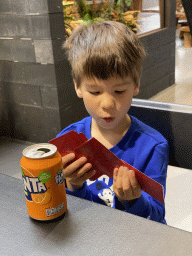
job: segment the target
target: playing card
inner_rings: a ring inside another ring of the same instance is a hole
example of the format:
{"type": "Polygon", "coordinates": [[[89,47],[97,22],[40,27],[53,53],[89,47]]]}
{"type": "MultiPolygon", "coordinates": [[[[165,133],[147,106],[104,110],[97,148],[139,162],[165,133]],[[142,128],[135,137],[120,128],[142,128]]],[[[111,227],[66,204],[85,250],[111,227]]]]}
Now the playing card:
{"type": "Polygon", "coordinates": [[[80,145],[85,141],[87,140],[86,136],[82,133],[79,134],[75,131],[71,131],[57,138],[50,140],[49,143],[54,144],[57,148],[57,149],[61,155],[62,156],[63,156],[69,153],[69,152],[73,152],[74,149],[80,145]]]}

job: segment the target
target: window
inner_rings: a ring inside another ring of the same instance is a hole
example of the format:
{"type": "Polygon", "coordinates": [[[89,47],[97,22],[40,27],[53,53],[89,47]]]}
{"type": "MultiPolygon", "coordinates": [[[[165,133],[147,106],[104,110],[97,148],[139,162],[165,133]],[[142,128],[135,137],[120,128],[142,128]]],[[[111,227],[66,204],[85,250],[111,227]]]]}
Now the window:
{"type": "Polygon", "coordinates": [[[108,1],[100,0],[87,1],[85,0],[78,0],[74,1],[67,0],[63,1],[64,10],[64,14],[66,33],[67,37],[71,34],[73,29],[74,29],[82,23],[86,24],[93,21],[102,20],[113,20],[121,22],[125,24],[131,28],[134,32],[139,34],[159,29],[164,27],[164,0],[106,0],[108,1]]]}

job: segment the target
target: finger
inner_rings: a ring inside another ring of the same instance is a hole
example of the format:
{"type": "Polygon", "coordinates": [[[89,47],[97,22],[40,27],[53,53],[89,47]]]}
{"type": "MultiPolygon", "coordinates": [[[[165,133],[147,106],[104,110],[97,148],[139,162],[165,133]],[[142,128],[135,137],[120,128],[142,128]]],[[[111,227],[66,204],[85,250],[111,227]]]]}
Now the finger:
{"type": "Polygon", "coordinates": [[[116,188],[119,190],[123,189],[122,188],[122,183],[123,171],[124,173],[122,166],[120,167],[119,168],[116,174],[117,174],[116,179],[116,188]]]}
{"type": "Polygon", "coordinates": [[[70,184],[77,185],[81,185],[88,179],[90,179],[94,174],[95,176],[96,171],[91,169],[91,170],[86,171],[82,176],[78,177],[77,178],[74,174],[72,177],[66,179],[70,184]]]}
{"type": "Polygon", "coordinates": [[[86,163],[87,159],[86,157],[82,157],[73,162],[68,166],[64,169],[64,177],[68,177],[69,176],[74,172],[76,172],[80,167],[86,163]]]}
{"type": "Polygon", "coordinates": [[[85,182],[86,180],[91,178],[91,177],[95,175],[96,171],[91,169],[92,170],[90,170],[87,172],[77,180],[76,179],[76,183],[80,183],[80,184],[85,182]]]}
{"type": "Polygon", "coordinates": [[[82,167],[78,169],[74,172],[72,173],[71,177],[76,177],[74,178],[78,179],[83,176],[89,171],[90,171],[91,167],[92,169],[92,164],[90,163],[86,163],[86,164],[82,166],[82,167]]]}
{"type": "Polygon", "coordinates": [[[74,153],[70,153],[62,157],[62,162],[63,166],[64,166],[75,158],[75,154],[74,153]]]}
{"type": "Polygon", "coordinates": [[[142,190],[136,178],[135,174],[136,173],[132,170],[131,169],[129,173],[131,186],[132,188],[133,194],[135,197],[139,197],[141,194],[142,190]]]}
{"type": "Polygon", "coordinates": [[[129,171],[130,172],[128,168],[126,167],[124,167],[124,176],[123,174],[122,185],[123,183],[122,187],[125,199],[126,197],[127,199],[132,197],[132,189],[130,179],[130,175],[129,171]]]}
{"type": "Polygon", "coordinates": [[[122,166],[119,168],[114,170],[115,174],[115,181],[113,182],[113,186],[114,192],[118,198],[120,198],[124,197],[123,188],[122,190],[123,186],[122,188],[123,172],[123,170],[122,166]]]}

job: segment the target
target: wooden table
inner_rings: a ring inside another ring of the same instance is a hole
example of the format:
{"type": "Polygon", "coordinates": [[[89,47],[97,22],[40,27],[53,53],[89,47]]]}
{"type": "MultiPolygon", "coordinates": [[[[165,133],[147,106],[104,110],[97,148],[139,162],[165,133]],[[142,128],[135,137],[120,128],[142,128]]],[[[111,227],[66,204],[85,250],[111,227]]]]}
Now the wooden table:
{"type": "Polygon", "coordinates": [[[192,255],[192,234],[187,232],[136,216],[114,209],[71,196],[67,195],[68,207],[68,211],[63,218],[54,222],[50,223],[37,222],[29,217],[27,212],[22,180],[11,177],[6,175],[0,174],[0,236],[0,255],[5,256],[13,256],[17,255],[22,256],[34,256],[63,255],[70,256],[85,255],[89,256],[96,255],[102,256],[111,255],[127,255],[131,256],[144,255],[160,255],[171,256],[192,255]]]}

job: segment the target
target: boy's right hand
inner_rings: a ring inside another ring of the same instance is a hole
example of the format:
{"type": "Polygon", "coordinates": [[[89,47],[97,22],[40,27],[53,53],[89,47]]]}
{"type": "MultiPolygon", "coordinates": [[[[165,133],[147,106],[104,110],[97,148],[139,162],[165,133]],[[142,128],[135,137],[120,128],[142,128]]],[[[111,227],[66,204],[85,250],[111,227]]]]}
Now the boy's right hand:
{"type": "Polygon", "coordinates": [[[92,177],[95,173],[95,171],[90,169],[93,167],[92,166],[90,163],[85,163],[87,162],[87,158],[86,157],[82,157],[71,163],[69,163],[75,159],[75,155],[74,153],[70,153],[62,157],[63,169],[63,171],[64,177],[66,181],[66,185],[68,189],[73,191],[81,188],[86,180],[92,177]]]}

